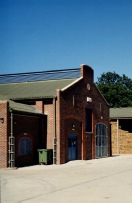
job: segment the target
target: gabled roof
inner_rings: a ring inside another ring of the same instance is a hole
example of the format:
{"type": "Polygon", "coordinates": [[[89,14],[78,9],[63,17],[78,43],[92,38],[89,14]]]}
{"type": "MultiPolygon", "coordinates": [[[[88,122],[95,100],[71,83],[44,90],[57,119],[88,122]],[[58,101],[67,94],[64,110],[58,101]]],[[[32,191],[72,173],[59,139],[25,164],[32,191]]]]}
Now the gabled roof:
{"type": "Polygon", "coordinates": [[[132,120],[132,107],[123,107],[121,108],[110,108],[110,119],[122,119],[125,118],[123,119],[129,118],[130,119],[131,118],[132,120]]]}
{"type": "Polygon", "coordinates": [[[75,68],[77,69],[70,69],[56,70],[50,71],[34,72],[26,73],[10,74],[0,75],[0,93],[1,95],[5,95],[8,99],[16,100],[31,99],[36,99],[51,98],[56,97],[57,91],[55,90],[60,89],[62,89],[67,86],[68,86],[72,83],[78,78],[80,77],[80,68],[75,68]]]}
{"type": "Polygon", "coordinates": [[[68,79],[54,80],[49,80],[34,82],[15,83],[5,84],[1,84],[0,87],[0,94],[5,96],[9,99],[15,100],[30,99],[38,99],[47,98],[51,98],[55,97],[57,93],[56,90],[58,89],[62,89],[76,80],[76,78],[72,79],[68,79]]]}

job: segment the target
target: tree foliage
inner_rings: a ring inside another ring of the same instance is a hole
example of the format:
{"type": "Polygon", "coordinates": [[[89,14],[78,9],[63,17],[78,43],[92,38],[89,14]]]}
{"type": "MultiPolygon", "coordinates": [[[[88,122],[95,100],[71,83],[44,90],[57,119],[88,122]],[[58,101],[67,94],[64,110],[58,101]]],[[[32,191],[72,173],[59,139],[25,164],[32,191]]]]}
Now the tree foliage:
{"type": "Polygon", "coordinates": [[[108,73],[103,73],[96,83],[97,86],[100,91],[108,103],[109,103],[110,107],[132,107],[132,79],[129,78],[123,74],[122,76],[121,76],[114,72],[106,72],[108,73]]]}

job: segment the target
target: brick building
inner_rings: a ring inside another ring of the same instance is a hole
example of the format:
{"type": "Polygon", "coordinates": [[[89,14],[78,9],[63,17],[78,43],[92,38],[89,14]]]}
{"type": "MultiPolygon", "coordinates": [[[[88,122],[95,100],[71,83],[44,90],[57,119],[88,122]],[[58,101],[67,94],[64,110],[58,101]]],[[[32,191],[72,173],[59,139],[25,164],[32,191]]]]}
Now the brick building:
{"type": "Polygon", "coordinates": [[[0,75],[0,154],[0,167],[8,167],[32,165],[38,163],[38,154],[37,149],[45,148],[48,149],[53,149],[53,163],[62,164],[72,160],[85,160],[110,156],[111,154],[111,141],[109,117],[109,106],[99,91],[94,83],[94,71],[89,65],[81,65],[81,68],[52,71],[48,71],[31,73],[0,75]]]}

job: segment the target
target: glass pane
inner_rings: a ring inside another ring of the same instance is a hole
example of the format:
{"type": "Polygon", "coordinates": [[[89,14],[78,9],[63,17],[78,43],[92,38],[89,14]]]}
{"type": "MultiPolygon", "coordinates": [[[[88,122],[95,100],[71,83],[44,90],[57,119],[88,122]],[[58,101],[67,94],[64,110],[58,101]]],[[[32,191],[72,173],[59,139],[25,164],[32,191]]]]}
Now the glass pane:
{"type": "Polygon", "coordinates": [[[107,146],[107,137],[104,137],[103,135],[102,140],[102,144],[103,146],[107,146]]]}
{"type": "Polygon", "coordinates": [[[106,135],[106,126],[102,124],[102,135],[106,135]]]}
{"type": "Polygon", "coordinates": [[[25,139],[24,138],[20,138],[19,141],[18,146],[19,150],[17,151],[19,151],[19,155],[23,155],[25,152],[25,139]]]}
{"type": "Polygon", "coordinates": [[[96,156],[97,158],[101,157],[101,147],[97,146],[96,149],[96,156]]]}
{"type": "Polygon", "coordinates": [[[103,158],[105,156],[107,156],[107,147],[102,147],[102,154],[103,158]]]}
{"type": "Polygon", "coordinates": [[[72,147],[76,147],[76,138],[72,138],[72,147]]]}
{"type": "Polygon", "coordinates": [[[30,139],[28,138],[26,138],[26,154],[32,154],[32,144],[30,139]]]}
{"type": "Polygon", "coordinates": [[[96,139],[96,146],[101,146],[101,140],[99,136],[97,136],[96,139]]]}
{"type": "Polygon", "coordinates": [[[33,154],[32,153],[32,143],[30,139],[25,137],[23,137],[19,139],[18,148],[19,155],[33,154]]]}

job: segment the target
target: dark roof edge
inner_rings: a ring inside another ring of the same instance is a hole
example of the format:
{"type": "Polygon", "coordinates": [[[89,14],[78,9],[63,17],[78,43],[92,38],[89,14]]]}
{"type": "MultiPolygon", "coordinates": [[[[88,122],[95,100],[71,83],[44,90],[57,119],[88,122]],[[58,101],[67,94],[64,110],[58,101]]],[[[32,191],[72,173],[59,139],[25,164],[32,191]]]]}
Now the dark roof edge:
{"type": "Polygon", "coordinates": [[[110,120],[121,119],[132,119],[132,117],[110,117],[110,120]]]}
{"type": "Polygon", "coordinates": [[[53,99],[57,97],[56,95],[51,95],[53,96],[44,96],[40,97],[42,96],[38,97],[30,97],[16,98],[10,97],[10,100],[16,101],[17,100],[28,100],[26,99],[30,100],[34,100],[38,99],[36,100],[43,99],[49,99],[47,98],[52,99],[53,99]]]}
{"type": "Polygon", "coordinates": [[[31,112],[18,110],[11,108],[8,110],[12,113],[18,112],[22,114],[27,114],[25,115],[30,114],[35,115],[38,116],[36,115],[41,116],[45,116],[45,114],[37,112],[31,112]]]}

